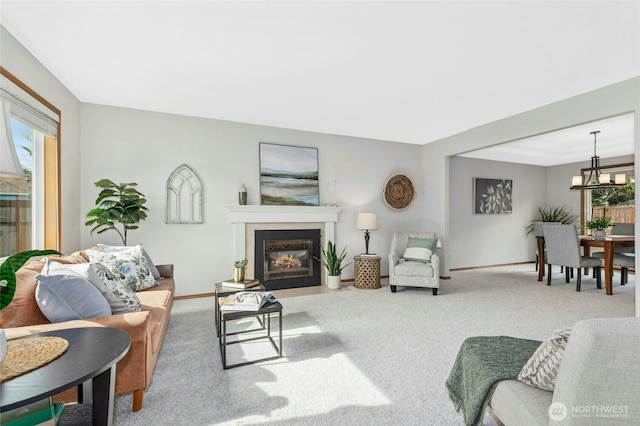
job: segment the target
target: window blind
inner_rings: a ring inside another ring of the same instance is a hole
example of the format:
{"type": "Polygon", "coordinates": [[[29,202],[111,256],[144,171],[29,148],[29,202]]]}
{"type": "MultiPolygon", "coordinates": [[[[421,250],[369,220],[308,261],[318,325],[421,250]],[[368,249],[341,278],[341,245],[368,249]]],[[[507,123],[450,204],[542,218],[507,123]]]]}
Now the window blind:
{"type": "Polygon", "coordinates": [[[5,110],[5,114],[9,114],[12,117],[50,137],[57,137],[57,126],[59,118],[58,114],[48,108],[4,76],[0,76],[0,97],[9,107],[5,110]]]}

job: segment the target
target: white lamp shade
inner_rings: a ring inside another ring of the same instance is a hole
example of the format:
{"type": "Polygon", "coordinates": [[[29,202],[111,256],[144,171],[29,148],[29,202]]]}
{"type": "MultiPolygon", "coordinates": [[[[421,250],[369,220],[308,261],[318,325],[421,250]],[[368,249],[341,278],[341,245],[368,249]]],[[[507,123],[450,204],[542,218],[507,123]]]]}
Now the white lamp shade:
{"type": "Polygon", "coordinates": [[[610,174],[608,173],[604,173],[599,175],[599,183],[602,184],[609,184],[610,182],[610,174]]]}
{"type": "Polygon", "coordinates": [[[357,220],[357,230],[373,230],[377,229],[377,215],[374,213],[358,213],[357,220]]]}
{"type": "Polygon", "coordinates": [[[626,184],[626,175],[624,174],[615,174],[615,184],[626,184]]]}
{"type": "Polygon", "coordinates": [[[581,185],[582,185],[582,176],[573,176],[572,179],[572,186],[581,185]]]}

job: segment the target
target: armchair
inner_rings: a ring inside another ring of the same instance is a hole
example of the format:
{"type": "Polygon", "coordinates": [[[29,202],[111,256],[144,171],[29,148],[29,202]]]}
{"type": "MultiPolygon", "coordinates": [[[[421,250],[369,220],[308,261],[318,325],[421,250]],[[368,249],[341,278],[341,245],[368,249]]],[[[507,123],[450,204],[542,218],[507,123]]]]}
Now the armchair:
{"type": "Polygon", "coordinates": [[[439,287],[439,258],[437,252],[437,248],[441,246],[434,232],[394,232],[391,243],[391,247],[389,257],[389,280],[391,292],[395,293],[398,286],[418,287],[431,288],[434,296],[436,295],[439,287]],[[418,250],[413,250],[415,257],[408,258],[405,252],[412,256],[407,250],[411,238],[412,245],[410,248],[418,248],[418,250]],[[418,247],[430,242],[427,240],[431,240],[431,249],[421,250],[426,247],[418,247]]]}

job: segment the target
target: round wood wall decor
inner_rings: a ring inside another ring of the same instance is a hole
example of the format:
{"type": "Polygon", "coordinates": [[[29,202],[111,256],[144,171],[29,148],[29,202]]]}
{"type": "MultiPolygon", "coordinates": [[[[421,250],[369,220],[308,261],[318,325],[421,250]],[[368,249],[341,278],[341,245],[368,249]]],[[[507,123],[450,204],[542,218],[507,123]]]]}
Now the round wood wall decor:
{"type": "Polygon", "coordinates": [[[397,210],[401,210],[405,209],[411,205],[416,196],[413,184],[407,176],[401,174],[397,174],[390,177],[385,184],[383,191],[383,197],[386,204],[391,208],[397,210]]]}

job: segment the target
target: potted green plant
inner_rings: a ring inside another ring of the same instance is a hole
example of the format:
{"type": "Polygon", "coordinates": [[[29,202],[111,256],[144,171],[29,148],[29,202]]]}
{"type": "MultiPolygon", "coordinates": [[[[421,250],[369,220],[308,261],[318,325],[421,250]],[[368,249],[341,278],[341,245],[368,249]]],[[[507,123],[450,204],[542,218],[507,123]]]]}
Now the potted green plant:
{"type": "Polygon", "coordinates": [[[85,223],[86,227],[95,225],[91,230],[91,235],[95,230],[99,234],[111,229],[115,230],[121,238],[124,245],[127,245],[127,231],[131,230],[138,229],[138,223],[146,218],[148,209],[144,205],[147,201],[144,195],[136,189],[137,183],[123,183],[117,184],[108,179],[102,179],[94,183],[97,187],[102,188],[95,202],[96,206],[89,211],[85,216],[92,218],[85,223]],[[120,225],[122,230],[118,229],[120,225]]]}
{"type": "Polygon", "coordinates": [[[245,273],[245,269],[248,263],[248,258],[243,258],[245,259],[234,261],[234,282],[242,282],[244,279],[245,273]]]}
{"type": "Polygon", "coordinates": [[[606,236],[606,228],[607,228],[613,225],[613,223],[610,219],[603,217],[599,218],[593,219],[586,222],[586,228],[593,231],[593,235],[598,238],[602,238],[606,236]]]}
{"type": "Polygon", "coordinates": [[[578,216],[572,213],[570,209],[565,206],[549,206],[545,208],[540,207],[538,208],[539,214],[539,218],[533,219],[525,228],[525,237],[535,232],[536,226],[536,222],[555,222],[563,224],[577,224],[578,216]]]}
{"type": "Polygon", "coordinates": [[[321,248],[323,259],[320,259],[314,256],[316,260],[320,261],[327,271],[327,287],[331,289],[339,289],[340,287],[341,273],[345,267],[351,263],[342,264],[347,254],[347,247],[344,248],[339,256],[337,254],[335,245],[330,241],[328,241],[326,251],[322,246],[321,248]]]}
{"type": "MultiPolygon", "coordinates": [[[[0,265],[0,311],[10,304],[15,294],[16,288],[16,272],[31,258],[35,256],[44,256],[53,254],[60,255],[62,254],[55,250],[31,250],[18,253],[7,258],[0,265]]],[[[2,362],[6,354],[6,336],[3,329],[0,329],[0,362],[2,362]]]]}

